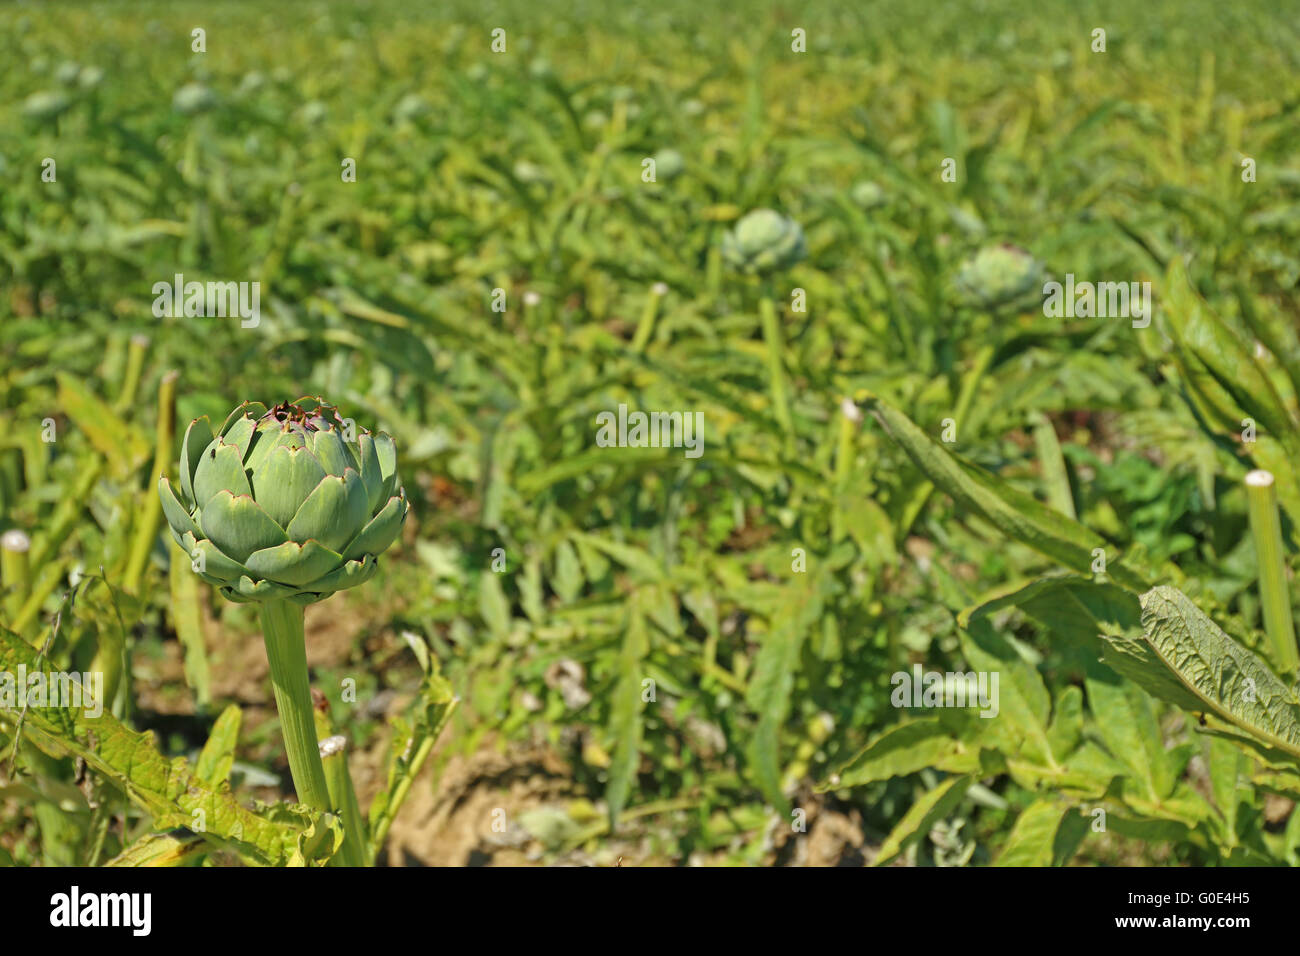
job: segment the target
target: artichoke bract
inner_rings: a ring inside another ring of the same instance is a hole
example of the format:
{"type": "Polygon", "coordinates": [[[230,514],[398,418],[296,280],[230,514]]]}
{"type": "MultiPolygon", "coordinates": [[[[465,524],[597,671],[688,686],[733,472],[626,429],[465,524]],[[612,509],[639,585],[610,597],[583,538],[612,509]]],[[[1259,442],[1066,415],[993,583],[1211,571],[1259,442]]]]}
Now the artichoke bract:
{"type": "Polygon", "coordinates": [[[963,263],[954,280],[959,294],[966,302],[988,308],[1007,307],[1029,303],[1037,295],[1041,295],[1040,287],[1046,273],[1043,266],[1030,253],[1011,244],[1003,244],[982,249],[963,263]]]}
{"type": "Polygon", "coordinates": [[[396,472],[396,446],[389,435],[359,430],[356,442],[344,441],[345,423],[335,408],[315,399],[301,399],[272,407],[249,401],[234,410],[215,434],[207,417],[194,420],[185,433],[179,465],[179,489],[164,476],[158,484],[162,507],[174,539],[194,561],[197,572],[229,599],[241,602],[285,600],[304,606],[367,580],[376,572],[378,556],[397,538],[409,508],[396,472]]]}
{"type": "Polygon", "coordinates": [[[722,256],[734,269],[749,274],[762,274],[789,267],[802,260],[807,252],[803,230],[795,221],[769,209],[759,209],[750,212],[740,219],[732,230],[724,235],[722,243],[722,256]]]}

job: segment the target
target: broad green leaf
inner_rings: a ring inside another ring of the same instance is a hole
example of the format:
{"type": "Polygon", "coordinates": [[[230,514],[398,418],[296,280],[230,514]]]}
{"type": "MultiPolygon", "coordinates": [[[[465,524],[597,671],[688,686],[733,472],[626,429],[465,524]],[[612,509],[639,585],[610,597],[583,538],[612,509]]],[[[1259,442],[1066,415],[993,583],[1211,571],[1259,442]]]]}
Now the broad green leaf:
{"type": "Polygon", "coordinates": [[[501,640],[508,636],[510,631],[511,615],[510,607],[503,590],[499,574],[492,572],[484,572],[479,577],[479,593],[478,610],[494,639],[501,640]]]}
{"type": "Polygon", "coordinates": [[[1158,574],[1150,569],[1137,565],[1131,567],[1100,536],[993,475],[949,452],[919,429],[906,415],[874,396],[867,395],[865,404],[893,440],[899,444],[917,466],[935,485],[964,507],[978,514],[1005,535],[1021,542],[1080,574],[1089,572],[1095,559],[1094,551],[1100,549],[1106,556],[1106,574],[1128,590],[1146,590],[1158,574]]]}
{"type": "Polygon", "coordinates": [[[554,484],[567,480],[588,475],[600,468],[616,469],[619,474],[657,469],[675,469],[682,462],[682,450],[672,448],[650,448],[607,447],[592,449],[519,477],[516,482],[519,493],[528,498],[534,497],[554,484]]]}
{"type": "Polygon", "coordinates": [[[1144,639],[1141,630],[1141,604],[1138,596],[1116,585],[1070,575],[1053,575],[1033,581],[962,612],[957,620],[963,625],[1010,607],[1018,608],[1055,638],[1062,638],[1094,652],[1100,650],[1102,661],[1121,676],[1133,681],[1158,698],[1193,711],[1201,709],[1200,703],[1164,665],[1144,639]]]}
{"type": "Polygon", "coordinates": [[[1107,671],[1086,678],[1089,707],[1094,715],[1097,729],[1112,756],[1127,769],[1129,776],[1141,784],[1144,798],[1157,803],[1172,794],[1176,781],[1170,761],[1164,749],[1161,731],[1149,697],[1139,688],[1107,671]]]}
{"type": "MultiPolygon", "coordinates": [[[[283,865],[310,860],[300,843],[303,832],[320,822],[320,813],[303,809],[295,811],[297,824],[271,820],[238,804],[227,788],[210,788],[191,772],[184,758],[167,759],[157,751],[152,735],[133,732],[106,712],[97,717],[86,717],[85,708],[28,707],[23,718],[23,732],[40,750],[55,756],[81,757],[91,769],[124,791],[130,799],[151,816],[155,829],[191,828],[201,818],[205,838],[232,847],[245,858],[264,865],[283,865]]],[[[15,673],[21,664],[31,673],[42,668],[34,651],[18,638],[0,630],[0,671],[15,673]]],[[[0,698],[0,717],[13,726],[21,709],[13,701],[0,698]]]]}
{"type": "Polygon", "coordinates": [[[951,729],[943,725],[937,716],[913,720],[906,720],[887,729],[873,738],[851,761],[838,771],[834,783],[824,782],[817,788],[819,792],[862,785],[871,782],[909,774],[930,767],[954,773],[970,773],[979,768],[979,748],[952,736],[951,729]]]}
{"type": "Polygon", "coordinates": [[[972,775],[948,777],[916,801],[883,842],[872,865],[878,866],[886,864],[928,833],[935,823],[949,815],[960,803],[974,780],[972,775]]]}
{"type": "Polygon", "coordinates": [[[1056,849],[1055,842],[1064,817],[1070,808],[1063,800],[1044,798],[1033,802],[1020,813],[1006,841],[993,866],[1022,866],[1043,867],[1052,865],[1056,849]]]}
{"type": "Polygon", "coordinates": [[[176,831],[169,833],[148,833],[103,865],[110,867],[175,867],[195,864],[209,848],[200,836],[182,831],[176,831]]]}
{"type": "Polygon", "coordinates": [[[751,767],[758,786],[767,800],[785,815],[789,813],[788,801],[782,791],[782,771],[779,754],[779,737],[789,714],[789,707],[804,641],[821,616],[826,593],[826,563],[817,560],[814,571],[796,575],[784,590],[782,602],[770,617],[768,630],[762,640],[746,695],[747,703],[759,717],[748,750],[751,767]]]}
{"type": "Polygon", "coordinates": [[[1057,829],[1052,848],[1052,866],[1066,866],[1074,856],[1083,840],[1091,829],[1091,820],[1076,810],[1066,813],[1057,829]]]}
{"type": "Polygon", "coordinates": [[[574,602],[580,594],[585,583],[582,568],[573,544],[567,540],[562,540],[556,547],[554,557],[554,571],[550,580],[552,586],[563,602],[567,604],[574,602]]]}
{"type": "Polygon", "coordinates": [[[1207,757],[1211,788],[1215,805],[1221,815],[1224,842],[1230,847],[1237,843],[1237,828],[1238,810],[1243,799],[1240,790],[1247,790],[1246,798],[1249,799],[1249,785],[1242,787],[1242,778],[1249,765],[1241,748],[1228,739],[1220,737],[1212,737],[1208,740],[1207,757]]]}
{"type": "Polygon", "coordinates": [[[987,620],[979,618],[962,635],[962,649],[967,662],[975,670],[998,676],[998,713],[991,718],[978,718],[990,724],[992,738],[999,741],[1002,753],[1010,759],[1018,757],[1053,771],[1060,770],[1059,758],[1065,755],[1053,753],[1048,733],[1051,704],[1049,693],[1036,669],[1022,658],[1009,642],[995,632],[987,620]]]}
{"type": "Polygon", "coordinates": [[[1070,754],[1078,747],[1083,731],[1083,693],[1076,685],[1068,685],[1056,696],[1052,721],[1048,728],[1047,738],[1051,752],[1062,756],[1070,754]]]}
{"type": "Polygon", "coordinates": [[[1273,382],[1254,354],[1253,345],[1221,317],[1214,313],[1194,290],[1181,260],[1176,258],[1170,264],[1165,279],[1165,314],[1179,349],[1194,356],[1222,390],[1229,394],[1238,407],[1281,443],[1293,460],[1300,456],[1300,433],[1297,422],[1286,407],[1273,382]]]}
{"type": "Polygon", "coordinates": [[[580,547],[586,545],[595,550],[602,553],[628,569],[649,580],[656,581],[664,579],[665,573],[661,563],[647,552],[637,547],[608,540],[594,535],[576,533],[571,536],[571,540],[580,547]]]}
{"type": "Polygon", "coordinates": [[[194,774],[199,780],[214,788],[228,782],[235,755],[242,718],[242,713],[238,705],[232,704],[225,708],[214,723],[210,734],[195,764],[194,774]]]}
{"type": "Polygon", "coordinates": [[[1146,640],[1160,659],[1190,693],[1200,700],[1203,707],[1271,746],[1300,758],[1300,705],[1291,689],[1275,676],[1262,659],[1231,639],[1184,594],[1172,587],[1156,587],[1142,596],[1142,618],[1146,640]]]}

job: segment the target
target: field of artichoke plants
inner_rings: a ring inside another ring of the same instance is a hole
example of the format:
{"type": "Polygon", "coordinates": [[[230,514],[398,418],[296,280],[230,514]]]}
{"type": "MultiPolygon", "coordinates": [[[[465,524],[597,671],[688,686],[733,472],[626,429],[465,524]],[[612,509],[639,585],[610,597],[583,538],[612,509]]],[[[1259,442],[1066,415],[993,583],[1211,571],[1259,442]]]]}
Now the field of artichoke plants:
{"type": "Polygon", "coordinates": [[[17,866],[336,865],[1300,865],[1300,677],[1292,619],[1300,528],[1300,21],[1295,4],[977,0],[914,3],[380,3],[14,3],[0,6],[0,826],[0,863],[17,866]]]}

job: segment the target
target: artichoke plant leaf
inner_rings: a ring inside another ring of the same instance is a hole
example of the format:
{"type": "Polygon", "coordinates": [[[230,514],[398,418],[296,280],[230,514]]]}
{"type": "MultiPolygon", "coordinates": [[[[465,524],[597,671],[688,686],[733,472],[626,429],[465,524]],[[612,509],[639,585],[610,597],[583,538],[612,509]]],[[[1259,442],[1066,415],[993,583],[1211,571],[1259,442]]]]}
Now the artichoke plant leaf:
{"type": "MultiPolygon", "coordinates": [[[[251,861],[264,865],[287,865],[299,851],[300,832],[318,822],[319,812],[297,807],[291,821],[271,819],[239,804],[226,786],[211,786],[194,774],[184,757],[167,759],[158,750],[152,734],[135,732],[106,712],[87,717],[87,712],[96,710],[82,696],[83,707],[27,707],[22,718],[23,735],[48,755],[81,757],[90,768],[126,793],[130,800],[151,816],[155,830],[188,829],[202,818],[204,839],[232,848],[251,861]]],[[[0,628],[0,670],[15,674],[21,665],[31,674],[43,669],[38,653],[19,637],[0,628]]],[[[11,725],[17,723],[22,706],[0,694],[0,719],[11,725]]]]}

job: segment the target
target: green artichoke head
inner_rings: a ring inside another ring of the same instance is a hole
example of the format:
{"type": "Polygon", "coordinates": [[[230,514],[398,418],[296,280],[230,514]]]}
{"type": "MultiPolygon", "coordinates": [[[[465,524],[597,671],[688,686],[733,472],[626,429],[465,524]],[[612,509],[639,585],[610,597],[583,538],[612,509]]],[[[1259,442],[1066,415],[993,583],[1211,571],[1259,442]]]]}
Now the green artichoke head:
{"type": "Polygon", "coordinates": [[[1038,294],[1046,273],[1043,266],[1030,253],[1013,245],[1004,244],[983,248],[961,265],[955,278],[955,285],[960,296],[966,303],[992,309],[1027,304],[1038,294]]]}
{"type": "Polygon", "coordinates": [[[210,111],[216,107],[217,103],[216,96],[210,88],[200,83],[189,83],[177,89],[173,97],[173,108],[178,112],[188,115],[194,115],[210,111]]]}
{"type": "Polygon", "coordinates": [[[24,102],[22,109],[24,116],[31,119],[49,119],[60,115],[72,106],[72,101],[63,91],[42,91],[31,94],[24,102]]]}
{"type": "Polygon", "coordinates": [[[653,157],[655,161],[657,178],[665,180],[672,179],[682,174],[685,169],[685,160],[681,153],[674,149],[664,148],[655,153],[653,157]]]}
{"type": "Polygon", "coordinates": [[[850,196],[853,202],[864,210],[872,210],[885,205],[887,198],[884,190],[877,182],[864,180],[854,184],[850,191],[850,196]]]}
{"type": "Polygon", "coordinates": [[[741,218],[732,230],[724,235],[722,245],[722,256],[732,267],[746,274],[764,274],[791,266],[805,258],[807,252],[803,231],[795,221],[769,209],[759,209],[750,212],[741,218]]]}
{"type": "Polygon", "coordinates": [[[303,399],[271,408],[249,401],[235,409],[216,433],[205,416],[192,422],[185,434],[179,465],[179,489],[163,477],[158,485],[163,511],[177,544],[190,556],[198,573],[229,599],[240,602],[285,599],[304,606],[370,579],[377,567],[377,558],[399,534],[409,506],[396,474],[396,447],[389,435],[357,429],[356,440],[335,408],[316,399],[303,399]]]}

